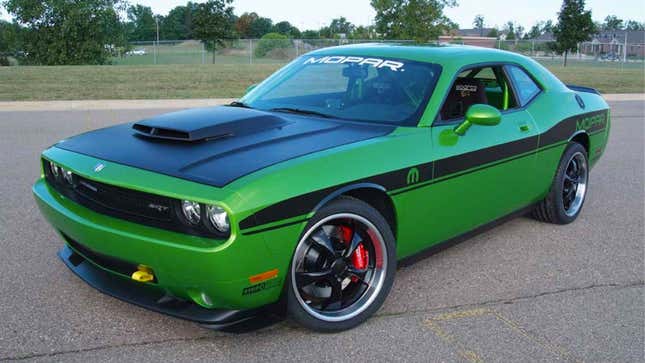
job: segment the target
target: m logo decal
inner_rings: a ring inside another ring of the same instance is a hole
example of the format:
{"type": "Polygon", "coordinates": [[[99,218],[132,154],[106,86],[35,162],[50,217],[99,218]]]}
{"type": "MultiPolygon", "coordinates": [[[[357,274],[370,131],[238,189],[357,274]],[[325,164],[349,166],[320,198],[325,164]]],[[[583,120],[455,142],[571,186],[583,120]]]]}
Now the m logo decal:
{"type": "Polygon", "coordinates": [[[410,169],[407,175],[407,184],[409,185],[414,184],[419,182],[419,170],[415,167],[414,167],[410,169]]]}

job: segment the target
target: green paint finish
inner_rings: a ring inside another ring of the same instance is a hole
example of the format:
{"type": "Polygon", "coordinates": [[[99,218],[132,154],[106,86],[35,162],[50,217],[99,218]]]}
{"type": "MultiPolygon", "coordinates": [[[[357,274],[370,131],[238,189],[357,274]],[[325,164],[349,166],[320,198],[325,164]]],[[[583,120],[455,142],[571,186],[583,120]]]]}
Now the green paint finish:
{"type": "Polygon", "coordinates": [[[569,130],[566,121],[577,115],[607,110],[608,106],[600,96],[590,93],[579,93],[587,107],[583,110],[577,105],[574,93],[536,62],[515,54],[469,47],[419,47],[380,45],[362,45],[321,50],[312,53],[318,55],[337,54],[413,60],[438,64],[444,69],[417,127],[400,127],[388,135],[307,155],[276,164],[243,177],[220,189],[109,162],[101,173],[94,173],[95,164],[104,161],[52,147],[44,152],[43,156],[89,179],[159,195],[221,205],[229,214],[232,228],[230,239],[220,240],[196,237],[140,225],[98,214],[58,195],[40,178],[32,189],[42,213],[55,228],[95,251],[134,263],[151,266],[158,280],[157,287],[207,307],[200,295],[204,292],[213,302],[209,307],[239,309],[261,306],[278,300],[295,246],[308,220],[315,213],[314,206],[304,211],[293,210],[293,215],[241,231],[240,222],[288,200],[314,194],[316,204],[339,187],[361,182],[388,184],[384,196],[393,202],[397,233],[397,256],[403,258],[536,202],[547,194],[559,160],[568,141],[575,133],[606,125],[589,136],[590,161],[593,166],[604,151],[610,128],[608,112],[605,120],[598,116],[574,120],[569,130]],[[500,62],[520,65],[538,80],[543,91],[525,108],[488,112],[484,106],[473,111],[483,122],[474,122],[473,114],[467,131],[459,135],[454,129],[463,121],[447,124],[434,123],[456,73],[467,65],[500,62]],[[250,285],[248,277],[278,268],[279,274],[273,287],[250,294],[242,294],[250,285]]]}

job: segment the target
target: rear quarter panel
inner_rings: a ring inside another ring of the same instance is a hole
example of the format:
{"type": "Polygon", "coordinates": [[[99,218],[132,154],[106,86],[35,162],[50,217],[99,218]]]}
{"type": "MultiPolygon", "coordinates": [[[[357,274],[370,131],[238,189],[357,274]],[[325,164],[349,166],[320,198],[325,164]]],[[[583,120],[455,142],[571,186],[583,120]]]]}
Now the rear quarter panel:
{"type": "Polygon", "coordinates": [[[534,118],[540,134],[537,157],[538,181],[542,186],[542,194],[540,198],[544,197],[548,192],[561,157],[569,141],[575,138],[581,140],[588,139],[588,150],[590,166],[592,167],[596,164],[603,152],[607,142],[610,125],[609,114],[609,106],[600,95],[586,92],[576,92],[564,87],[554,90],[546,90],[533,101],[528,110],[534,118]],[[584,108],[580,106],[576,98],[576,94],[584,101],[584,108]]]}

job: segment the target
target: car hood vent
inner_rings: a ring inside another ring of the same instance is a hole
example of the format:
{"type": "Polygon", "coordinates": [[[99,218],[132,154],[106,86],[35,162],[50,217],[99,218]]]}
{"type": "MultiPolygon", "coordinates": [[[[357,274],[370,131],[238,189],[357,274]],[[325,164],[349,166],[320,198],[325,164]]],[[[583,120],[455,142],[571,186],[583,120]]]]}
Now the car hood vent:
{"type": "Polygon", "coordinates": [[[138,135],[147,138],[191,142],[207,141],[216,139],[250,134],[286,126],[290,122],[278,116],[261,111],[232,107],[217,107],[211,108],[182,111],[168,114],[137,122],[132,127],[138,135]]]}

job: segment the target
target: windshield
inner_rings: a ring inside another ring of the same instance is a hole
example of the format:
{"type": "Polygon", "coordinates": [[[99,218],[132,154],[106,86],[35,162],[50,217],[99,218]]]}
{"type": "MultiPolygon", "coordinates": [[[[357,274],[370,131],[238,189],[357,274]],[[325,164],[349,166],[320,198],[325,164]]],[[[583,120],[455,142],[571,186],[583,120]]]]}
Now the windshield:
{"type": "Polygon", "coordinates": [[[338,55],[340,56],[304,56],[297,59],[262,83],[240,100],[245,106],[268,111],[291,112],[359,121],[400,125],[416,125],[439,77],[441,67],[435,64],[391,59],[338,55]]]}

